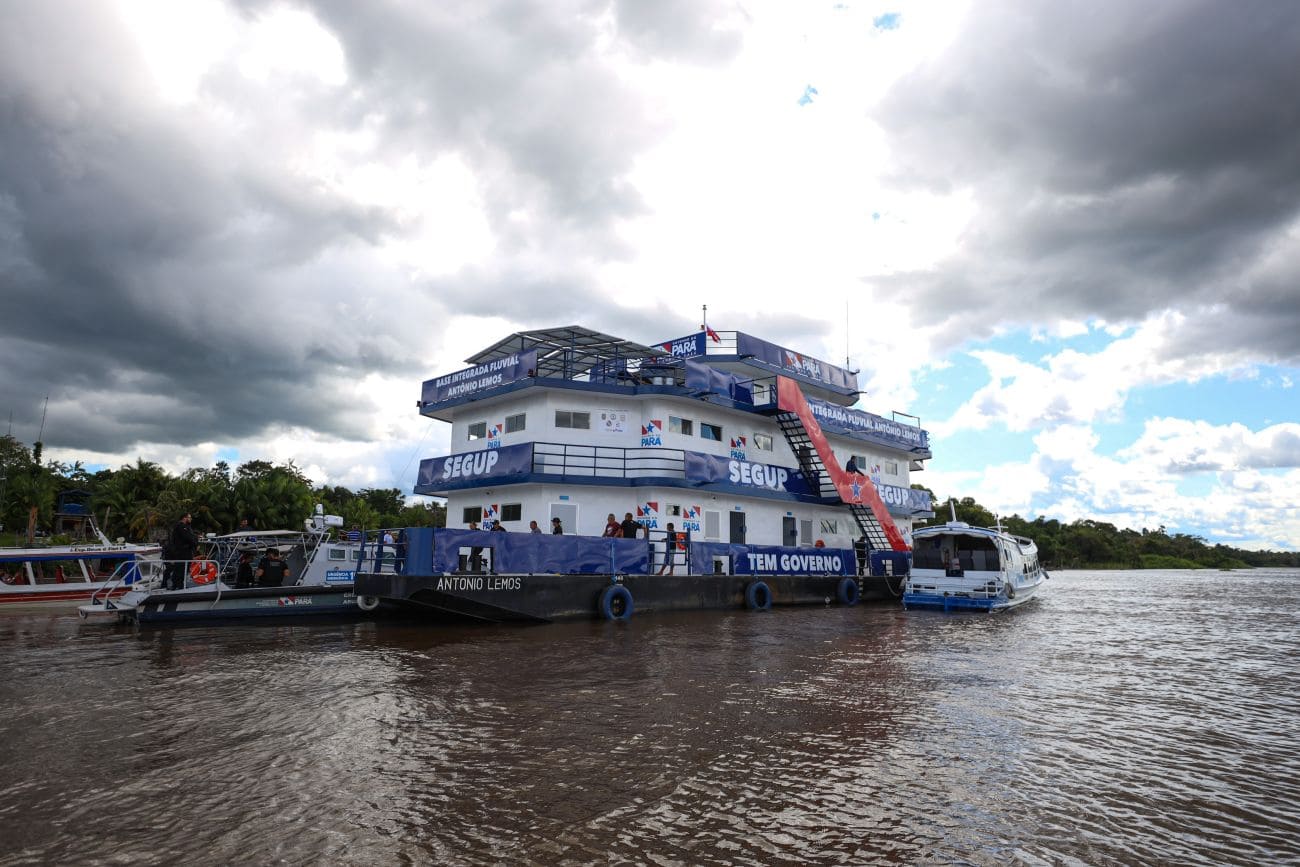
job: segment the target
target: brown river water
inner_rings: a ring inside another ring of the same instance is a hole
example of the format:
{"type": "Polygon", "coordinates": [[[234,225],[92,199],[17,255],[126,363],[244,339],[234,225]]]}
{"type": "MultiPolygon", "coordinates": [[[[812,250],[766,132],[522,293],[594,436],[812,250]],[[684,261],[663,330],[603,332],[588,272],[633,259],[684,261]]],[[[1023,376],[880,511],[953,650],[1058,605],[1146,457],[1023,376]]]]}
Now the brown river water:
{"type": "Polygon", "coordinates": [[[1039,599],[1003,615],[915,613],[884,605],[642,616],[625,623],[586,622],[528,627],[450,627],[403,620],[132,629],[82,624],[71,609],[0,611],[0,864],[962,864],[1097,865],[1300,864],[1300,569],[1247,572],[1057,572],[1039,599]]]}

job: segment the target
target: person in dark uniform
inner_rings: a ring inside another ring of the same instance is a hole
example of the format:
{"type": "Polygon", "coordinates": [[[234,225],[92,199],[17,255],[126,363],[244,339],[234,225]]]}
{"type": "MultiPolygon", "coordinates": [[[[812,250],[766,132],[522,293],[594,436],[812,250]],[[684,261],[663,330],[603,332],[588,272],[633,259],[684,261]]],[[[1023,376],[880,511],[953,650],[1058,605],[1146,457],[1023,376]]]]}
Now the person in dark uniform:
{"type": "Polygon", "coordinates": [[[198,546],[198,539],[192,528],[192,515],[186,512],[171,529],[163,557],[168,561],[164,577],[164,589],[173,590],[183,589],[184,578],[189,562],[193,558],[198,546]]]}
{"type": "Polygon", "coordinates": [[[866,536],[862,534],[853,544],[856,557],[857,571],[857,576],[864,576],[868,557],[868,542],[866,536]]]}
{"type": "Polygon", "coordinates": [[[279,550],[273,547],[267,549],[266,555],[259,562],[256,572],[257,584],[263,587],[273,587],[286,586],[288,574],[288,564],[281,559],[279,550]]]}
{"type": "Polygon", "coordinates": [[[632,539],[636,538],[641,527],[640,523],[635,521],[631,512],[627,512],[621,526],[623,538],[632,539]]]}
{"type": "Polygon", "coordinates": [[[237,567],[236,576],[236,588],[242,588],[252,587],[254,583],[253,567],[250,555],[246,552],[240,554],[240,556],[237,567]]]}

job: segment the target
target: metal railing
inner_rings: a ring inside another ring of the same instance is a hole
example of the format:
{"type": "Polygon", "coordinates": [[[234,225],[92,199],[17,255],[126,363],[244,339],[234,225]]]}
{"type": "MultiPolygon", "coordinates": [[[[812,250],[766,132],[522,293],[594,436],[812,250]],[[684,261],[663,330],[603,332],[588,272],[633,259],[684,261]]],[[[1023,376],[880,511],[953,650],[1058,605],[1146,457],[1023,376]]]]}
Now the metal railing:
{"type": "Polygon", "coordinates": [[[678,449],[650,448],[622,448],[560,443],[534,442],[532,473],[574,477],[599,478],[662,478],[685,479],[685,451],[678,449]]]}

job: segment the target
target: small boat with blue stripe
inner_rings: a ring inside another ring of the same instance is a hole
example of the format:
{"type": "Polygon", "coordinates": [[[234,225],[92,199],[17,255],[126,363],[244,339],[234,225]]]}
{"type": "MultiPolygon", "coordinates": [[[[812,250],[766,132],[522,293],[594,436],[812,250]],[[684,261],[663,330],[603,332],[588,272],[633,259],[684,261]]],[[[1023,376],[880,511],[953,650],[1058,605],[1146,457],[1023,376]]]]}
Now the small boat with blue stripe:
{"type": "Polygon", "coordinates": [[[1027,538],[1008,533],[1002,527],[982,528],[957,521],[953,519],[945,524],[914,529],[911,571],[905,582],[902,602],[907,609],[919,608],[995,612],[1019,606],[1034,598],[1048,575],[1039,562],[1036,543],[1027,538]]]}

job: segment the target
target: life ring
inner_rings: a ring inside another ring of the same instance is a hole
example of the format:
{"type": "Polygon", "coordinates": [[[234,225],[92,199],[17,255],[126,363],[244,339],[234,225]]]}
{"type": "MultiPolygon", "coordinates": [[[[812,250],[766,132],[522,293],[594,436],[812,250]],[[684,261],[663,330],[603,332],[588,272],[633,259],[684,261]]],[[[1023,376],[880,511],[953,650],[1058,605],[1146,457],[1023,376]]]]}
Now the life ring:
{"type": "Polygon", "coordinates": [[[1015,588],[1013,584],[1009,579],[1005,583],[1005,591],[1007,599],[1014,599],[1016,594],[1015,588]]]}
{"type": "Polygon", "coordinates": [[[772,605],[772,595],[770,589],[764,581],[755,581],[748,585],[745,592],[745,598],[747,606],[750,610],[762,611],[770,609],[772,605]]]}
{"type": "Polygon", "coordinates": [[[369,612],[377,609],[380,604],[380,600],[377,596],[361,595],[356,597],[356,601],[357,607],[363,611],[369,612]]]}
{"type": "Polygon", "coordinates": [[[634,601],[631,593],[624,585],[612,584],[602,592],[599,603],[599,611],[605,620],[629,620],[634,610],[634,601]]]}
{"type": "Polygon", "coordinates": [[[840,603],[850,607],[856,605],[860,597],[860,589],[856,579],[849,577],[845,577],[839,583],[837,590],[837,596],[840,603]]]}
{"type": "Polygon", "coordinates": [[[205,561],[195,561],[190,568],[190,575],[193,583],[197,585],[206,585],[214,583],[217,579],[217,571],[216,564],[210,560],[205,561]]]}

